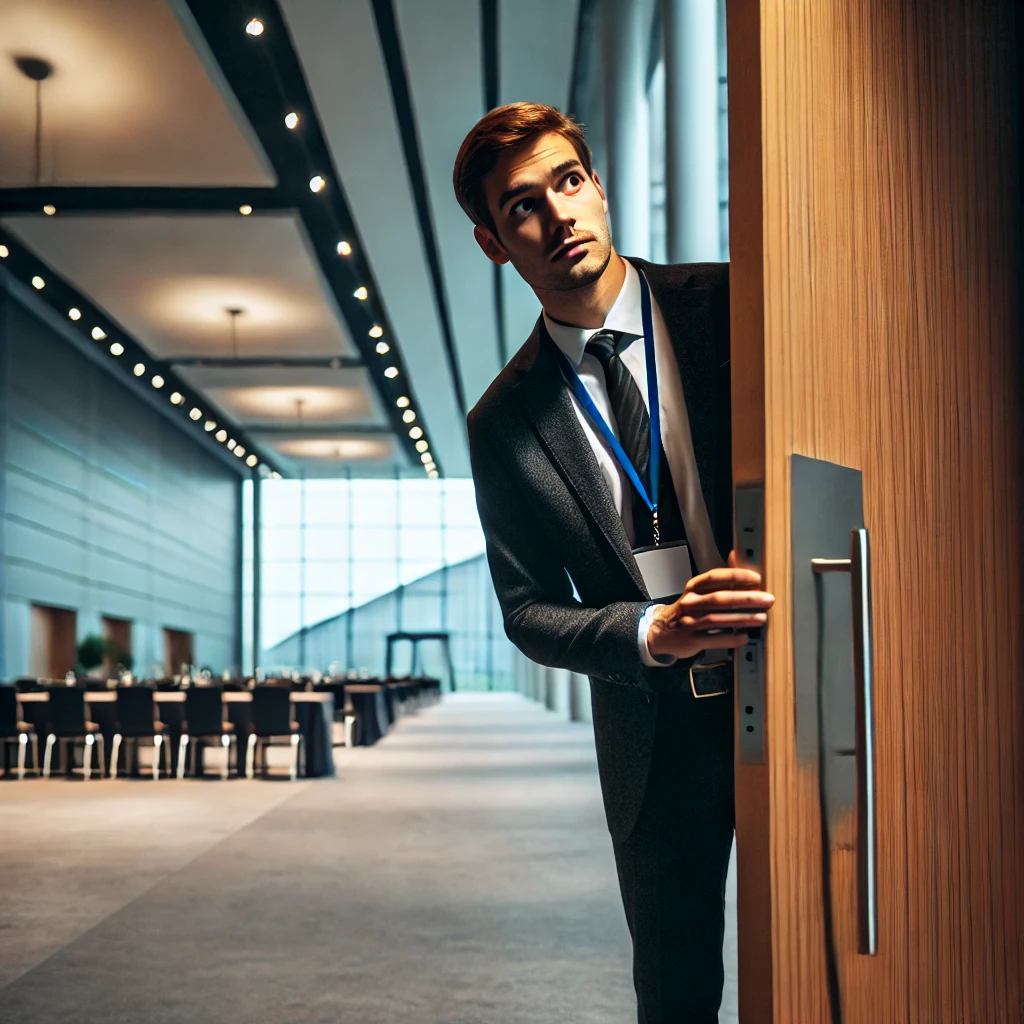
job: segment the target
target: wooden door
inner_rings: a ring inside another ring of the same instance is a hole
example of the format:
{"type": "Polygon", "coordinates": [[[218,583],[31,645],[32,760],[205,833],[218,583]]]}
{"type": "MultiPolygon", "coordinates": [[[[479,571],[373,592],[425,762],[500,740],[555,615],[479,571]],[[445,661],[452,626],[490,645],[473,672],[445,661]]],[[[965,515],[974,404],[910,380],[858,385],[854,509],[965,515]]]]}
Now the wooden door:
{"type": "Polygon", "coordinates": [[[164,632],[165,652],[165,671],[169,677],[181,673],[183,665],[187,666],[194,663],[193,646],[193,634],[189,632],[165,628],[164,632]]]}
{"type": "Polygon", "coordinates": [[[840,1019],[848,1024],[1014,1024],[1024,1019],[1024,554],[1019,199],[1015,12],[1012,0],[728,0],[734,479],[764,484],[764,571],[777,602],[766,640],[765,764],[736,764],[740,1012],[742,1024],[815,1024],[840,1019]],[[831,892],[824,893],[817,768],[799,763],[795,752],[790,480],[790,457],[795,453],[862,471],[864,519],[872,544],[879,945],[875,957],[856,951],[853,819],[830,842],[831,892]],[[830,1005],[824,900],[834,918],[836,1006],[830,1005]]]}
{"type": "Polygon", "coordinates": [[[76,639],[77,617],[73,610],[39,605],[31,605],[31,673],[36,678],[63,679],[66,673],[75,669],[77,658],[77,643],[76,639]]]}
{"type": "Polygon", "coordinates": [[[108,654],[104,662],[104,668],[108,678],[120,663],[128,665],[132,663],[132,621],[106,616],[103,619],[103,636],[117,646],[116,650],[108,654]]]}

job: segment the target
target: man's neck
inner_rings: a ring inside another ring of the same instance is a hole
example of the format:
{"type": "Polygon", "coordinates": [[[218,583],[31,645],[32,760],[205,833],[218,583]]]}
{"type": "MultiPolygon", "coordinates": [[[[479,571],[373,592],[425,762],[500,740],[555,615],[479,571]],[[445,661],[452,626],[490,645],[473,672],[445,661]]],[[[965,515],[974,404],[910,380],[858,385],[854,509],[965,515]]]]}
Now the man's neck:
{"type": "Polygon", "coordinates": [[[544,310],[551,319],[566,325],[588,329],[602,327],[623,286],[626,274],[626,261],[612,248],[610,260],[600,277],[589,285],[570,291],[535,290],[544,310]]]}

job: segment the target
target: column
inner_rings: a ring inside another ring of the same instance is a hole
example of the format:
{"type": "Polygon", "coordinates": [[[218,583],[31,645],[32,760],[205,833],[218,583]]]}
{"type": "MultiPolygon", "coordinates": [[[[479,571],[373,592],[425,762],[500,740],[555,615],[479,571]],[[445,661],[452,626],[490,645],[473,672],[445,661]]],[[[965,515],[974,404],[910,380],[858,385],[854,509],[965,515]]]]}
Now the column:
{"type": "Polygon", "coordinates": [[[261,576],[261,538],[262,504],[261,479],[258,473],[253,471],[252,478],[252,577],[252,671],[254,676],[260,665],[261,625],[261,595],[262,591],[261,576]]]}
{"type": "Polygon", "coordinates": [[[645,13],[646,5],[630,0],[605,0],[603,7],[602,42],[605,100],[606,169],[596,168],[603,183],[607,186],[613,242],[617,251],[624,255],[647,258],[650,250],[650,178],[646,78],[650,25],[645,13]]]}
{"type": "Polygon", "coordinates": [[[717,0],[661,0],[665,60],[667,257],[670,263],[716,261],[722,257],[719,220],[718,67],[717,0]]]}

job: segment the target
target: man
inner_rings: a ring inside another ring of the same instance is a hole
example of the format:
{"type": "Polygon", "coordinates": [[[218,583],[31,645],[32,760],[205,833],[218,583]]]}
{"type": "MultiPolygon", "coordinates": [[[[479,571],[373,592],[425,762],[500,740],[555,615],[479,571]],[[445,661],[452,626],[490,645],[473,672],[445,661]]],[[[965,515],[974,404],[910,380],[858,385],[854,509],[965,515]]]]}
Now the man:
{"type": "Polygon", "coordinates": [[[534,331],[468,416],[470,454],[490,568],[509,637],[531,660],[589,675],[601,784],[633,950],[640,1024],[717,1021],[723,986],[724,887],[733,834],[732,650],[748,641],[744,629],[762,628],[774,597],[762,591],[760,575],[719,554],[732,546],[727,267],[713,264],[667,267],[622,258],[611,245],[606,197],[580,126],[551,107],[515,103],[488,113],[467,136],[456,159],[453,186],[483,251],[496,264],[511,262],[544,306],[534,331]],[[652,398],[661,430],[651,427],[652,398]],[[647,373],[653,353],[655,381],[647,373]]]}

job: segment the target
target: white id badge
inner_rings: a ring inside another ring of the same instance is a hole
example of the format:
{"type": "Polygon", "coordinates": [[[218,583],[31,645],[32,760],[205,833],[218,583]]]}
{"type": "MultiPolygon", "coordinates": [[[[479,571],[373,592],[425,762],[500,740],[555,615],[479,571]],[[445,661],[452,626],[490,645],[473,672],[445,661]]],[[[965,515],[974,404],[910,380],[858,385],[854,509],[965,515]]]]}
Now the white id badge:
{"type": "Polygon", "coordinates": [[[683,592],[687,583],[693,575],[688,548],[686,542],[674,542],[655,547],[651,546],[635,549],[633,554],[641,573],[647,590],[652,600],[669,601],[679,597],[683,592]]]}

